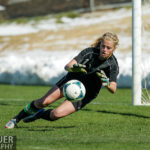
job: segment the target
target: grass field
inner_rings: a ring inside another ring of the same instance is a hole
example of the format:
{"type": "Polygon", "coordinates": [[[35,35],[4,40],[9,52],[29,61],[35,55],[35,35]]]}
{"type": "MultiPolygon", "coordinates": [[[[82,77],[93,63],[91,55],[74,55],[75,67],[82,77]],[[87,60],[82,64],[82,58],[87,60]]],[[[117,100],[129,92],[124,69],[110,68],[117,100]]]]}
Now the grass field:
{"type": "MultiPolygon", "coordinates": [[[[4,127],[5,123],[15,115],[28,103],[32,100],[38,98],[44,94],[50,88],[46,86],[18,86],[0,85],[0,135],[15,135],[17,138],[17,150],[150,150],[150,106],[132,106],[131,89],[119,89],[114,95],[110,93],[105,89],[102,89],[98,97],[94,100],[82,110],[67,117],[54,122],[50,122],[42,120],[38,120],[32,123],[25,124],[21,121],[19,124],[19,128],[15,129],[5,129],[4,127]]],[[[51,108],[57,107],[63,100],[63,99],[51,105],[51,108]]]]}

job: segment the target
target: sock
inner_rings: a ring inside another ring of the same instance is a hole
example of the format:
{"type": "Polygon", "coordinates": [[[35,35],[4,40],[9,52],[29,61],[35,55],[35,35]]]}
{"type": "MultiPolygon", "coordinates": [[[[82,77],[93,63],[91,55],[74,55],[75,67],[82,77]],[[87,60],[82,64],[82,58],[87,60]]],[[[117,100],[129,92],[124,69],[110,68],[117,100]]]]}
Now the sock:
{"type": "Polygon", "coordinates": [[[34,105],[34,101],[33,101],[29,104],[28,104],[24,107],[24,111],[29,115],[31,115],[35,113],[40,109],[38,107],[37,109],[34,105]]]}
{"type": "Polygon", "coordinates": [[[16,119],[17,124],[21,119],[22,119],[28,116],[28,115],[24,110],[24,109],[17,114],[19,115],[17,115],[12,119],[16,119]]]}
{"type": "Polygon", "coordinates": [[[16,119],[16,121],[17,123],[24,118],[30,115],[39,110],[39,109],[34,106],[34,101],[31,102],[31,103],[26,106],[23,110],[18,113],[18,115],[17,115],[12,119],[16,119]],[[27,108],[28,108],[28,109],[27,110],[27,108]],[[31,110],[32,110],[32,111],[31,112],[31,110]]]}
{"type": "Polygon", "coordinates": [[[40,114],[39,118],[41,118],[45,120],[51,121],[55,121],[50,118],[50,114],[53,109],[49,109],[41,113],[40,114]]]}

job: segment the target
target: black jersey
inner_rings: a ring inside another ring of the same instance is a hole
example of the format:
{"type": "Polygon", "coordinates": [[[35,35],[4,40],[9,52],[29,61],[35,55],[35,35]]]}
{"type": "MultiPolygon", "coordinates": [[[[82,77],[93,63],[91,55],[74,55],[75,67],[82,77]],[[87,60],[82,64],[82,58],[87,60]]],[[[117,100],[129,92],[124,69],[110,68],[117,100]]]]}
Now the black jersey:
{"type": "Polygon", "coordinates": [[[85,49],[78,54],[74,59],[79,63],[86,65],[87,74],[75,72],[70,72],[66,75],[59,81],[55,84],[60,88],[62,88],[65,83],[70,80],[75,79],[76,79],[82,82],[84,85],[86,89],[86,94],[84,99],[80,101],[73,103],[74,106],[76,110],[78,110],[82,108],[91,101],[97,96],[101,88],[102,84],[101,80],[99,78],[96,74],[97,71],[103,70],[106,74],[110,81],[110,82],[112,81],[116,82],[117,76],[119,72],[119,69],[117,61],[114,55],[113,55],[109,58],[108,59],[103,61],[99,59],[99,50],[100,49],[91,47],[92,48],[89,48],[85,49]]]}
{"type": "Polygon", "coordinates": [[[102,61],[102,60],[99,59],[99,53],[100,49],[98,48],[92,47],[88,47],[90,48],[87,48],[83,50],[75,57],[74,58],[78,63],[86,65],[86,69],[88,73],[87,75],[91,73],[94,73],[98,71],[103,70],[108,78],[109,78],[110,82],[112,81],[116,82],[118,73],[119,73],[119,68],[117,60],[114,55],[113,55],[107,59],[102,61]]]}

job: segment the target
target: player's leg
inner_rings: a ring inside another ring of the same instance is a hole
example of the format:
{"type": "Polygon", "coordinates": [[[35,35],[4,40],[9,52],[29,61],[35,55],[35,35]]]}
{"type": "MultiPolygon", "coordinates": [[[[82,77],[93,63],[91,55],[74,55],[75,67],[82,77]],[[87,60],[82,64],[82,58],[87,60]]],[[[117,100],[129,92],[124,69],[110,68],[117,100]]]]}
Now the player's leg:
{"type": "Polygon", "coordinates": [[[76,109],[71,101],[65,100],[62,104],[55,109],[51,110],[53,109],[49,109],[45,111],[34,114],[25,118],[24,119],[23,121],[27,123],[27,122],[31,122],[41,118],[41,119],[50,120],[48,121],[53,121],[58,119],[69,115],[76,111],[76,109]]]}
{"type": "Polygon", "coordinates": [[[60,106],[55,109],[51,111],[50,115],[50,119],[52,120],[56,120],[63,117],[67,116],[75,112],[76,110],[74,106],[71,101],[65,100],[60,106]]]}
{"type": "Polygon", "coordinates": [[[50,104],[57,100],[58,99],[62,98],[63,96],[63,94],[60,88],[56,85],[51,89],[51,90],[46,93],[46,95],[41,98],[34,101],[34,106],[39,109],[42,108],[46,107],[50,104]]]}
{"type": "Polygon", "coordinates": [[[16,127],[18,122],[22,119],[37,112],[40,112],[44,110],[40,108],[43,108],[47,106],[56,100],[62,97],[63,95],[60,89],[61,88],[59,88],[55,85],[52,89],[47,92],[46,95],[39,99],[31,102],[30,104],[26,105],[24,109],[22,110],[12,119],[5,125],[5,128],[12,128],[16,127]]]}
{"type": "Polygon", "coordinates": [[[81,109],[87,104],[95,98],[98,93],[97,92],[93,92],[95,93],[86,94],[85,98],[83,100],[76,102],[72,102],[68,100],[66,100],[59,106],[55,109],[50,109],[40,112],[38,112],[23,119],[23,121],[27,123],[27,122],[31,122],[36,120],[39,119],[43,119],[51,121],[57,120],[58,119],[69,115],[76,111],[80,110],[81,109]]]}
{"type": "MultiPolygon", "coordinates": [[[[72,102],[67,100],[63,102],[60,106],[55,109],[51,110],[53,109],[49,109],[47,110],[42,112],[38,112],[35,114],[25,118],[24,119],[23,121],[26,122],[31,122],[41,118],[41,119],[50,120],[48,121],[53,121],[63,117],[68,116],[68,115],[73,113],[81,109],[87,104],[93,100],[98,94],[101,87],[101,83],[100,85],[98,81],[96,85],[95,83],[94,89],[92,85],[93,85],[93,80],[91,81],[92,80],[88,80],[83,83],[86,83],[86,89],[87,91],[84,99],[80,101],[76,102],[72,102]]],[[[67,81],[65,80],[60,80],[63,82],[59,82],[58,87],[60,87],[61,89],[62,85],[67,81]]]]}

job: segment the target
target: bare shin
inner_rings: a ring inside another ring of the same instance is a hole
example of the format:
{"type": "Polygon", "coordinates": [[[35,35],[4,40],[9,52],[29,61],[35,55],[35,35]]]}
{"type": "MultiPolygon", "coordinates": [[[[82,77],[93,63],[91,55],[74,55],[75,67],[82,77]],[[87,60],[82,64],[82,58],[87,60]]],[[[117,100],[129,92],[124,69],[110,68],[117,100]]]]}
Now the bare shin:
{"type": "Polygon", "coordinates": [[[53,88],[49,90],[46,94],[46,95],[41,98],[34,101],[34,104],[36,108],[42,108],[47,107],[47,106],[60,98],[64,97],[63,96],[62,91],[61,93],[60,87],[59,89],[56,85],[52,87],[53,88]]]}

